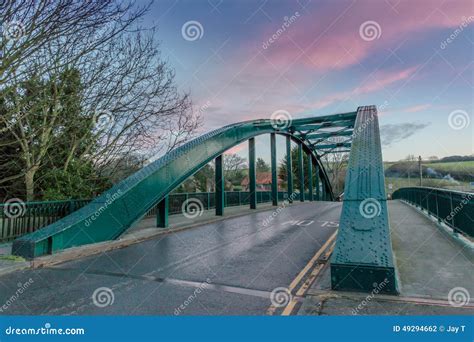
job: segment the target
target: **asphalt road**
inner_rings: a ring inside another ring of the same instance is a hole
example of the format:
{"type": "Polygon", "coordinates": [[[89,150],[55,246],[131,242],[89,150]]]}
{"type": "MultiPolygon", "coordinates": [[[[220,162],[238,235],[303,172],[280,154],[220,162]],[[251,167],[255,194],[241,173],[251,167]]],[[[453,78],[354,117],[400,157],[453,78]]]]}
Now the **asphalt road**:
{"type": "Polygon", "coordinates": [[[163,236],[124,248],[42,269],[20,271],[0,277],[0,314],[92,315],[264,315],[271,304],[270,292],[278,287],[287,287],[334,232],[341,212],[341,203],[327,202],[313,202],[286,207],[273,217],[273,210],[228,219],[163,236]]]}

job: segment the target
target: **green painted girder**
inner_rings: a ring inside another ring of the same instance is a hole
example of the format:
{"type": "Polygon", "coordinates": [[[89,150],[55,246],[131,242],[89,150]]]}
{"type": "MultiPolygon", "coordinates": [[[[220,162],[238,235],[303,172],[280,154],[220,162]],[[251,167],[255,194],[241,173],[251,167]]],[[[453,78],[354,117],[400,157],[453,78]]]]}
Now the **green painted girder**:
{"type": "Polygon", "coordinates": [[[161,200],[158,204],[158,210],[156,218],[157,220],[157,227],[162,228],[167,228],[168,226],[169,203],[169,196],[166,196],[165,198],[161,200]]]}
{"type": "Polygon", "coordinates": [[[256,181],[256,155],[255,142],[255,138],[250,138],[249,141],[249,201],[250,209],[256,209],[257,204],[256,181]]]}
{"type": "Polygon", "coordinates": [[[329,144],[321,145],[311,145],[318,150],[322,151],[326,149],[333,149],[341,147],[351,147],[351,143],[349,142],[342,142],[338,143],[329,144]]]}
{"type": "Polygon", "coordinates": [[[353,128],[354,122],[355,121],[351,119],[348,119],[339,121],[331,122],[324,122],[320,124],[296,126],[293,126],[298,136],[304,134],[302,135],[307,135],[312,133],[321,129],[330,128],[353,128]]]}
{"type": "Polygon", "coordinates": [[[223,155],[221,154],[215,158],[215,210],[217,216],[223,216],[224,212],[225,194],[224,190],[225,186],[224,182],[223,155]]]}
{"type": "MultiPolygon", "coordinates": [[[[141,219],[152,208],[190,176],[212,160],[220,156],[227,150],[258,135],[274,133],[290,136],[292,140],[302,144],[304,152],[310,154],[313,160],[320,168],[321,180],[327,188],[331,189],[328,177],[319,159],[307,145],[306,143],[294,135],[291,127],[278,127],[273,120],[264,119],[248,121],[226,126],[203,135],[175,149],[137,172],[108,190],[85,206],[64,218],[44,228],[22,237],[14,241],[12,250],[13,254],[28,258],[32,258],[72,247],[114,239],[118,237],[126,230],[141,219]]],[[[291,121],[297,125],[304,123],[321,122],[321,118],[298,119],[291,121]]],[[[334,200],[334,195],[329,191],[330,200],[334,200]]]]}
{"type": "Polygon", "coordinates": [[[331,260],[331,278],[332,288],[338,290],[350,290],[370,292],[374,289],[374,284],[378,284],[380,292],[397,294],[397,286],[390,234],[384,182],[384,174],[377,111],[375,106],[359,107],[355,127],[356,134],[353,139],[345,182],[344,199],[336,245],[331,260]]]}
{"type": "Polygon", "coordinates": [[[287,135],[286,140],[286,151],[287,173],[287,192],[288,200],[291,204],[293,201],[293,191],[294,193],[293,186],[292,158],[291,149],[291,137],[287,135]]]}
{"type": "Polygon", "coordinates": [[[300,201],[304,203],[304,192],[305,194],[304,187],[304,170],[303,159],[303,147],[302,149],[303,144],[298,144],[298,174],[299,182],[298,186],[299,192],[300,201]]]}
{"type": "Polygon", "coordinates": [[[308,200],[311,201],[313,201],[313,163],[311,159],[312,158],[308,158],[308,163],[307,167],[308,167],[307,171],[308,175],[308,190],[309,196],[308,200]]]}
{"type": "Polygon", "coordinates": [[[326,151],[322,151],[324,152],[320,154],[320,157],[325,156],[323,155],[334,153],[350,153],[351,151],[350,149],[340,150],[333,149],[333,150],[326,151]]]}
{"type": "Polygon", "coordinates": [[[344,120],[350,120],[354,121],[357,115],[357,112],[348,112],[346,113],[336,114],[321,116],[305,118],[301,119],[293,120],[292,125],[294,127],[299,127],[307,125],[313,125],[316,123],[328,122],[332,122],[344,120]]]}
{"type": "Polygon", "coordinates": [[[315,170],[314,175],[315,173],[315,178],[316,196],[316,200],[319,201],[321,200],[320,191],[320,186],[319,177],[320,179],[319,173],[319,169],[318,165],[315,165],[315,170]]]}
{"type": "Polygon", "coordinates": [[[305,139],[308,140],[322,139],[326,138],[342,136],[350,136],[353,134],[353,130],[351,129],[352,130],[336,131],[332,132],[318,133],[305,135],[305,139]]]}
{"type": "Polygon", "coordinates": [[[274,206],[278,205],[278,189],[277,166],[276,145],[276,134],[271,132],[270,136],[271,156],[271,187],[272,205],[275,205],[274,206]]]}

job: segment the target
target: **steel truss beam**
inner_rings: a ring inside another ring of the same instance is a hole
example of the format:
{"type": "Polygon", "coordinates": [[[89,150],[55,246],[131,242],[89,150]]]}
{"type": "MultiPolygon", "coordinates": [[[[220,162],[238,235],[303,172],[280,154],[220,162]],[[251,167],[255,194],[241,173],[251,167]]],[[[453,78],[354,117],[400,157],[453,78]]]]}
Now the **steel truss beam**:
{"type": "Polygon", "coordinates": [[[331,260],[331,280],[332,288],[336,290],[350,290],[371,292],[376,286],[379,292],[397,294],[397,284],[391,244],[384,180],[384,174],[377,111],[375,106],[359,107],[354,131],[360,132],[353,139],[345,182],[344,199],[336,245],[331,260]]]}

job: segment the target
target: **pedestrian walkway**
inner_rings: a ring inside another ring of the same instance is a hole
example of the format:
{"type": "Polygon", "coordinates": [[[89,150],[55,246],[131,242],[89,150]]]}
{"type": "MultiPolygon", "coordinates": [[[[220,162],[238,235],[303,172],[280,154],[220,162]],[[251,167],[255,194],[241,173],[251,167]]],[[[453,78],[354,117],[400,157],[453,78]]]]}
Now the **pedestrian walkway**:
{"type": "Polygon", "coordinates": [[[427,315],[474,314],[474,302],[471,298],[474,294],[474,253],[473,244],[449,232],[437,223],[406,203],[397,200],[388,202],[392,244],[398,273],[399,296],[381,295],[375,286],[373,293],[355,293],[330,291],[329,263],[308,291],[298,314],[303,315],[349,315],[353,314],[362,315],[374,314],[405,315],[427,315]]]}

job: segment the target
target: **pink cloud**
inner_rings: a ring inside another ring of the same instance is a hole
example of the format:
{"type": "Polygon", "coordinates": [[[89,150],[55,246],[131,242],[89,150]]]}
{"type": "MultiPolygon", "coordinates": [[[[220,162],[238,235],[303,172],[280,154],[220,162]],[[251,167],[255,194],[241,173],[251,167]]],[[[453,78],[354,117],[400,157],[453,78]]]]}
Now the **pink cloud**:
{"type": "Polygon", "coordinates": [[[418,105],[409,107],[404,109],[404,110],[402,111],[411,113],[423,111],[431,107],[431,105],[429,104],[421,104],[423,105],[418,105]]]}
{"type": "MultiPolygon", "coordinates": [[[[216,127],[232,122],[269,117],[273,111],[281,109],[289,111],[292,115],[311,110],[317,110],[338,102],[352,99],[356,106],[359,96],[383,90],[397,84],[401,86],[416,74],[418,68],[406,63],[402,71],[379,71],[367,77],[365,70],[374,71],[365,63],[362,74],[357,67],[352,68],[350,74],[344,74],[347,68],[363,62],[372,56],[385,58],[389,49],[394,50],[404,41],[414,42],[425,39],[425,33],[435,29],[458,27],[465,17],[472,14],[471,1],[406,0],[392,3],[393,10],[388,1],[367,0],[360,2],[342,2],[331,2],[326,5],[308,6],[309,13],[300,10],[301,16],[267,49],[262,49],[262,43],[274,34],[281,24],[276,20],[234,49],[232,55],[210,78],[205,87],[198,87],[218,110],[205,112],[206,120],[216,127]],[[371,20],[377,22],[381,28],[381,37],[372,41],[364,41],[359,34],[360,24],[371,20]],[[354,88],[350,88],[354,81],[351,77],[361,80],[354,88]]],[[[374,66],[384,68],[384,64],[374,66]]],[[[434,41],[434,46],[440,42],[434,41]]]]}
{"type": "Polygon", "coordinates": [[[413,113],[420,112],[432,107],[432,105],[430,104],[419,104],[421,105],[416,105],[407,107],[391,109],[387,109],[383,110],[383,114],[394,114],[403,113],[413,113]]]}
{"type": "Polygon", "coordinates": [[[327,106],[337,101],[342,101],[357,96],[378,91],[392,85],[397,82],[408,79],[410,77],[416,72],[417,66],[399,71],[389,72],[378,72],[364,81],[364,84],[350,91],[345,91],[332,94],[321,99],[312,104],[312,108],[319,109],[327,106]]]}
{"type": "MultiPolygon", "coordinates": [[[[396,46],[395,42],[400,42],[408,38],[415,38],[428,30],[440,28],[456,27],[460,25],[464,17],[469,16],[473,11],[471,1],[433,1],[401,1],[392,8],[388,2],[382,1],[374,1],[358,2],[350,7],[350,3],[345,2],[343,6],[337,6],[333,3],[327,8],[318,8],[313,14],[305,13],[273,44],[265,52],[267,58],[274,65],[281,67],[297,62],[316,70],[339,69],[359,63],[375,50],[396,46]],[[380,38],[369,41],[362,39],[359,32],[360,26],[367,21],[375,21],[380,27],[380,38]]],[[[270,30],[265,30],[265,35],[270,30]]]]}
{"type": "Polygon", "coordinates": [[[231,148],[224,153],[227,154],[236,154],[241,151],[245,149],[248,146],[245,144],[240,144],[231,148]]]}

